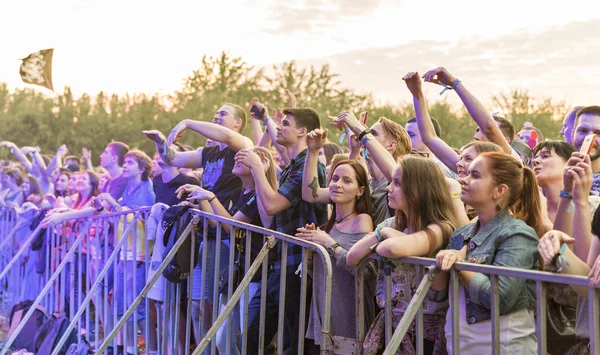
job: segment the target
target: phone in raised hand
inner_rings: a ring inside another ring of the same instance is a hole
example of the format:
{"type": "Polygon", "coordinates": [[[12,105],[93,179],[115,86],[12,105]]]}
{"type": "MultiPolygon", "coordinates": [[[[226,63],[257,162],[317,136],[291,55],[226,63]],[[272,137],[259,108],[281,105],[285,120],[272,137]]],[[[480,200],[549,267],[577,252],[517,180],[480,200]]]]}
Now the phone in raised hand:
{"type": "Polygon", "coordinates": [[[596,140],[596,134],[590,134],[586,136],[580,149],[580,153],[587,154],[589,154],[596,140]]]}
{"type": "Polygon", "coordinates": [[[266,111],[264,107],[258,102],[255,102],[252,106],[250,110],[251,113],[254,114],[254,117],[261,120],[264,119],[265,111],[266,111]]]}
{"type": "Polygon", "coordinates": [[[359,122],[364,125],[366,125],[368,120],[368,111],[365,111],[360,114],[359,122]]]}

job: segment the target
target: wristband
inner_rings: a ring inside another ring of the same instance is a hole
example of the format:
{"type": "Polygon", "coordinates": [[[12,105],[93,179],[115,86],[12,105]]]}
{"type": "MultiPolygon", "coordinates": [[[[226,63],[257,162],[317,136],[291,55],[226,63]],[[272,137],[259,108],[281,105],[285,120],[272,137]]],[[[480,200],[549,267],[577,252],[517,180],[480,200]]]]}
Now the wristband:
{"type": "Polygon", "coordinates": [[[358,140],[362,141],[362,138],[366,135],[370,133],[371,133],[371,129],[369,128],[367,128],[359,134],[358,139],[358,140]]]}
{"type": "Polygon", "coordinates": [[[384,239],[381,235],[381,233],[380,235],[382,229],[381,227],[377,227],[375,231],[375,234],[377,239],[379,243],[384,241],[384,239]]]}
{"type": "Polygon", "coordinates": [[[270,116],[269,118],[268,116],[264,118],[262,122],[263,122],[264,125],[267,125],[267,123],[270,118],[270,116]]]}
{"type": "Polygon", "coordinates": [[[572,199],[572,195],[562,190],[560,190],[560,192],[559,196],[562,198],[572,199]]]}
{"type": "Polygon", "coordinates": [[[216,195],[215,195],[210,199],[208,201],[209,203],[213,201],[216,197],[216,195]]]}
{"type": "Polygon", "coordinates": [[[447,90],[454,90],[459,83],[461,83],[461,80],[457,79],[455,79],[452,86],[446,85],[444,85],[444,89],[440,92],[440,96],[444,94],[447,90]]]}
{"type": "Polygon", "coordinates": [[[566,250],[567,245],[563,243],[557,255],[556,265],[557,269],[556,271],[560,273],[563,269],[563,265],[566,265],[568,268],[570,265],[566,259],[563,255],[566,250]]]}
{"type": "Polygon", "coordinates": [[[374,136],[373,135],[369,133],[370,134],[366,134],[361,140],[361,143],[364,147],[368,141],[374,138],[374,136]]]}

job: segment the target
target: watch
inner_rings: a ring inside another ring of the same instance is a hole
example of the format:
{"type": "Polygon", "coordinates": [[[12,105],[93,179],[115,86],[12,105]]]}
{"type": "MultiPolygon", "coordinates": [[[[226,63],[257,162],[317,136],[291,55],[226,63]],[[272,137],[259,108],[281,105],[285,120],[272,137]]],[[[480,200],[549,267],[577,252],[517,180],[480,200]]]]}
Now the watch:
{"type": "Polygon", "coordinates": [[[334,257],[336,248],[341,246],[337,242],[326,248],[327,251],[331,257],[334,257]]]}
{"type": "Polygon", "coordinates": [[[366,128],[365,130],[361,132],[358,136],[358,140],[361,141],[364,136],[370,133],[371,133],[371,129],[370,128],[366,128]]]}

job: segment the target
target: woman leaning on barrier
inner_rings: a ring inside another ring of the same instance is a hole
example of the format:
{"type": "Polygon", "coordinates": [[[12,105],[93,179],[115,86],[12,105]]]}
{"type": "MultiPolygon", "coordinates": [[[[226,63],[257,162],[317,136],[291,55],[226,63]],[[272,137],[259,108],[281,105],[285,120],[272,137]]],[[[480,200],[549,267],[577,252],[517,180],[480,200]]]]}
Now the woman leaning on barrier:
{"type": "MultiPolygon", "coordinates": [[[[452,198],[459,195],[458,191],[460,187],[456,181],[445,178],[439,166],[431,159],[410,155],[402,158],[393,173],[392,180],[387,188],[389,207],[396,210],[395,217],[389,218],[379,225],[374,233],[368,234],[351,248],[347,257],[348,264],[354,266],[374,251],[385,259],[377,277],[377,302],[381,308],[385,308],[387,302],[391,302],[393,326],[397,326],[407,309],[419,281],[415,279],[415,269],[413,265],[387,260],[410,256],[434,256],[436,252],[446,244],[450,235],[455,228],[464,223],[468,223],[462,204],[453,204],[452,198]],[[386,298],[385,273],[392,276],[392,294],[386,298]]],[[[424,307],[424,354],[445,354],[445,339],[443,335],[444,319],[447,304],[443,294],[432,292],[428,295],[428,301],[424,307]]],[[[384,348],[385,320],[385,312],[382,310],[369,330],[363,345],[365,354],[373,354],[381,352],[384,348]]],[[[405,354],[412,354],[416,352],[414,323],[402,341],[398,352],[405,354]]]]}
{"type": "MultiPolygon", "coordinates": [[[[332,268],[331,313],[330,331],[336,348],[347,349],[342,343],[347,339],[350,343],[356,340],[357,331],[356,298],[356,269],[348,265],[346,261],[348,250],[367,233],[372,232],[373,227],[371,199],[368,184],[368,174],[361,162],[353,160],[341,160],[332,167],[328,182],[328,188],[321,188],[311,182],[317,180],[318,153],[327,140],[327,131],[318,129],[308,133],[308,152],[304,168],[302,199],[310,203],[330,203],[334,206],[327,224],[316,228],[314,224],[299,228],[296,237],[319,244],[326,248],[331,258],[332,268]]],[[[325,305],[325,288],[324,267],[320,257],[314,257],[312,265],[312,297],[306,338],[314,340],[314,345],[306,346],[310,353],[318,353],[323,341],[321,337],[322,321],[325,305]]],[[[365,267],[365,290],[364,301],[365,326],[369,325],[373,318],[375,312],[373,303],[375,268],[372,263],[365,267]]]]}
{"type": "MultiPolygon", "coordinates": [[[[465,261],[470,263],[528,269],[538,268],[537,237],[536,230],[528,225],[542,229],[541,207],[538,188],[533,171],[514,158],[504,153],[483,153],[471,163],[467,176],[461,179],[461,199],[476,210],[478,221],[458,229],[452,234],[448,249],[440,252],[436,256],[438,268],[446,272],[457,262],[465,261]]],[[[447,314],[445,330],[449,349],[453,331],[460,330],[459,341],[460,352],[465,354],[488,353],[491,349],[491,305],[492,289],[489,275],[458,270],[460,285],[458,304],[459,329],[452,329],[452,304],[447,314]]],[[[537,341],[532,308],[535,301],[532,282],[514,277],[498,276],[499,292],[500,353],[535,353],[537,341]]],[[[431,287],[437,290],[445,290],[448,285],[448,273],[439,273],[431,287]]]]}
{"type": "MultiPolygon", "coordinates": [[[[591,285],[597,285],[600,280],[600,218],[600,213],[597,208],[591,221],[590,218],[590,191],[593,179],[590,158],[579,153],[574,153],[569,161],[568,166],[565,170],[565,185],[561,193],[561,197],[571,208],[564,212],[573,224],[572,237],[560,230],[554,230],[547,233],[540,239],[538,249],[543,260],[545,270],[571,275],[589,276],[591,285]]],[[[577,304],[577,316],[575,333],[578,341],[565,354],[589,354],[589,332],[588,288],[573,286],[572,288],[578,293],[577,304]]]]}
{"type": "MultiPolygon", "coordinates": [[[[273,189],[277,189],[277,181],[274,162],[271,153],[263,147],[254,147],[247,150],[242,150],[236,154],[236,162],[231,172],[241,179],[243,188],[238,196],[232,199],[232,205],[227,209],[223,206],[215,194],[198,186],[186,184],[177,190],[179,198],[185,193],[189,194],[188,200],[198,202],[200,209],[206,212],[233,219],[240,222],[249,223],[261,227],[270,228],[273,221],[273,216],[269,216],[261,205],[256,195],[255,184],[250,167],[254,164],[264,170],[267,180],[273,189]]],[[[221,354],[240,354],[238,343],[238,333],[245,331],[240,329],[244,321],[244,315],[240,307],[250,300],[245,300],[243,295],[232,312],[231,334],[227,334],[229,319],[224,322],[217,332],[216,339],[216,346],[221,354]],[[227,337],[231,338],[229,350],[227,346],[227,337]]],[[[236,236],[235,261],[241,269],[236,269],[232,272],[238,276],[231,288],[235,291],[244,274],[245,256],[244,250],[246,233],[244,229],[235,230],[236,236]]],[[[251,239],[251,248],[250,253],[252,262],[263,246],[263,235],[253,232],[251,239]]],[[[249,299],[251,299],[259,287],[262,271],[259,269],[254,276],[249,286],[249,299]]],[[[221,295],[221,304],[220,311],[224,311],[228,298],[228,285],[222,284],[219,288],[221,295]]],[[[232,232],[231,226],[223,223],[222,227],[224,232],[228,234],[232,232]]],[[[228,268],[221,271],[224,281],[228,281],[228,268]]],[[[193,317],[195,327],[199,327],[199,317],[193,317]]],[[[209,226],[216,228],[216,221],[209,219],[209,226]]],[[[228,236],[222,236],[222,240],[229,242],[228,236]]],[[[199,282],[193,285],[200,290],[201,286],[199,282]]]]}

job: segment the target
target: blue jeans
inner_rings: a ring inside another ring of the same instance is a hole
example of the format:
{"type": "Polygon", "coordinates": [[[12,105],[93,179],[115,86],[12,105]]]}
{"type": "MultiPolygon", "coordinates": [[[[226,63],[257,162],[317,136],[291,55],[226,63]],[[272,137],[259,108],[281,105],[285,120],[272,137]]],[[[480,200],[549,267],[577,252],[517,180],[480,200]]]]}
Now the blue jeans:
{"type": "Polygon", "coordinates": [[[215,276],[218,280],[218,272],[222,270],[229,265],[229,246],[225,242],[221,242],[219,253],[220,257],[219,264],[219,268],[217,271],[215,265],[217,244],[215,239],[208,239],[206,246],[202,242],[201,244],[198,262],[193,272],[192,297],[193,300],[200,300],[202,287],[201,286],[202,274],[205,273],[204,299],[211,303],[213,302],[214,294],[214,286],[215,276]],[[202,263],[203,249],[207,248],[206,270],[202,270],[202,263]]]}
{"type": "MultiPolygon", "coordinates": [[[[113,302],[117,302],[117,314],[118,318],[121,318],[137,296],[141,293],[146,284],[146,273],[145,262],[139,261],[129,261],[119,260],[117,267],[117,277],[114,288],[115,288],[113,302]],[[135,272],[135,285],[133,284],[134,274],[135,272]]],[[[139,321],[145,319],[146,315],[146,299],[144,297],[136,309],[135,315],[137,316],[135,321],[139,321]]],[[[132,316],[128,321],[133,322],[134,318],[132,316]]]]}

